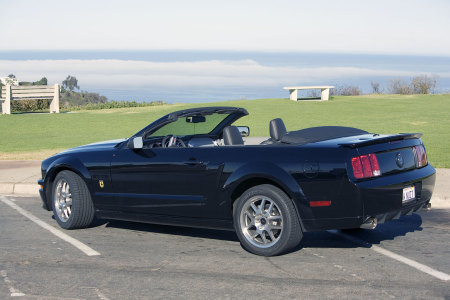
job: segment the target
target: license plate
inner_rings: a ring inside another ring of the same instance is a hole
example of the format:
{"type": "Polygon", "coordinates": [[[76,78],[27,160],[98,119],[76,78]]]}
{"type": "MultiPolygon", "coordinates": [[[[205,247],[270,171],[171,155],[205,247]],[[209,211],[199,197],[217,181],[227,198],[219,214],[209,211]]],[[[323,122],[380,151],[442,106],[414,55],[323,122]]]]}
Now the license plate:
{"type": "Polygon", "coordinates": [[[413,186],[409,186],[411,187],[405,187],[403,190],[402,204],[410,201],[414,199],[415,199],[415,187],[413,186]]]}

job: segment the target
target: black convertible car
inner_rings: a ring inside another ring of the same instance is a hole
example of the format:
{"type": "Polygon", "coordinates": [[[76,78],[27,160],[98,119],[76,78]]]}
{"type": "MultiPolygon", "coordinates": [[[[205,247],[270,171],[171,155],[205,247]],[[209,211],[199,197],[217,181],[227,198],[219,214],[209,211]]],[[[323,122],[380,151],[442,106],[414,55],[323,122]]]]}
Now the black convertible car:
{"type": "Polygon", "coordinates": [[[224,107],[204,107],[173,112],[155,121],[130,138],[87,145],[64,151],[42,162],[41,196],[45,210],[52,210],[59,225],[66,229],[88,227],[95,218],[114,219],[165,224],[235,230],[244,248],[256,254],[268,256],[285,252],[298,245],[305,231],[356,228],[374,228],[377,224],[429,207],[435,180],[435,169],[428,163],[425,149],[419,134],[380,135],[349,127],[317,127],[288,132],[280,118],[267,122],[270,138],[254,145],[244,143],[242,136],[248,136],[250,128],[231,126],[235,121],[249,113],[244,108],[224,107]]]}

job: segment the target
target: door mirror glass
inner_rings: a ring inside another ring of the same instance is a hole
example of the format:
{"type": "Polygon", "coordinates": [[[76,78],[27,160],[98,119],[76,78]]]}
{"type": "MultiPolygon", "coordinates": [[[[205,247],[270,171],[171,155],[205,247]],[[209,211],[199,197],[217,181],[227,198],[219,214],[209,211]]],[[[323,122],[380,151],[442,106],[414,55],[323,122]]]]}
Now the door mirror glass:
{"type": "Polygon", "coordinates": [[[141,137],[133,137],[128,140],[128,148],[133,149],[142,149],[143,147],[143,138],[141,137]]]}
{"type": "Polygon", "coordinates": [[[237,126],[240,132],[242,137],[248,137],[250,133],[250,130],[248,126],[237,126]]]}

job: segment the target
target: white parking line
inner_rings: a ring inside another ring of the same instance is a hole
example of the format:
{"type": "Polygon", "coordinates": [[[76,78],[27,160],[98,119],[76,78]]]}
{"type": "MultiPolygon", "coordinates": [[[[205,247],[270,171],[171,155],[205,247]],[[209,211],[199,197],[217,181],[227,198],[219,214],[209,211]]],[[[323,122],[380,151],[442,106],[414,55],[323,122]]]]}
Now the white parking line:
{"type": "Polygon", "coordinates": [[[6,272],[5,270],[1,270],[0,273],[4,280],[4,281],[7,285],[10,292],[10,296],[13,297],[19,297],[26,296],[25,294],[14,288],[12,283],[8,277],[6,272]]]}
{"type": "Polygon", "coordinates": [[[408,265],[420,271],[430,275],[441,280],[446,281],[450,280],[450,275],[427,266],[405,257],[375,245],[373,245],[367,242],[335,230],[330,230],[329,232],[337,235],[341,237],[354,243],[362,245],[367,246],[374,251],[389,257],[393,259],[408,265]]]}
{"type": "Polygon", "coordinates": [[[15,210],[35,223],[41,227],[49,231],[56,236],[61,239],[69,243],[86,254],[86,255],[91,256],[102,255],[83,243],[77,240],[55,228],[36,217],[29,212],[23,209],[14,203],[3,196],[0,196],[0,200],[15,210]]]}

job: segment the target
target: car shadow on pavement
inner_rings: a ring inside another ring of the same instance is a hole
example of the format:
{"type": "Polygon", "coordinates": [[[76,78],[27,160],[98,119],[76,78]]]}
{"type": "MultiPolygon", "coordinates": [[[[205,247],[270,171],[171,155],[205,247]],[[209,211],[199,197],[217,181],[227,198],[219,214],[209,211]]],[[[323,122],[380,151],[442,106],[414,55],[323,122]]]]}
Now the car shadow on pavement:
{"type": "Polygon", "coordinates": [[[352,242],[347,239],[342,238],[339,234],[336,234],[332,231],[328,231],[306,232],[301,242],[293,251],[296,251],[302,248],[344,248],[369,247],[373,244],[380,244],[381,241],[392,240],[400,236],[404,236],[410,233],[423,230],[422,225],[422,217],[416,213],[408,216],[403,216],[399,219],[389,221],[383,224],[379,224],[374,230],[364,229],[354,229],[337,231],[340,233],[356,238],[365,242],[364,244],[352,242]]]}
{"type": "Polygon", "coordinates": [[[350,235],[365,241],[371,244],[380,244],[380,242],[388,240],[393,240],[400,236],[405,236],[409,233],[423,230],[422,225],[422,217],[416,213],[411,215],[403,216],[397,220],[392,220],[383,224],[378,225],[374,230],[362,230],[350,231],[344,232],[350,235]]]}
{"type": "Polygon", "coordinates": [[[106,227],[110,227],[130,230],[137,231],[175,235],[185,236],[210,239],[230,241],[239,241],[234,231],[230,231],[210,229],[197,228],[174,226],[154,224],[143,223],[139,223],[124,221],[111,220],[106,223],[106,227]]]}
{"type": "MultiPolygon", "coordinates": [[[[368,243],[367,248],[372,244],[378,244],[383,241],[388,240],[393,240],[397,237],[404,236],[409,233],[423,230],[422,225],[422,217],[416,213],[408,216],[404,216],[397,220],[393,220],[379,225],[373,230],[356,229],[340,231],[344,234],[352,236],[368,243]]],[[[233,241],[239,242],[235,233],[231,231],[173,226],[151,224],[112,220],[106,222],[106,227],[118,228],[137,231],[194,237],[218,240],[233,241]]],[[[291,252],[297,251],[303,248],[347,248],[364,247],[365,245],[350,242],[336,234],[328,231],[318,231],[316,232],[305,232],[301,243],[295,248],[291,252]]]]}

